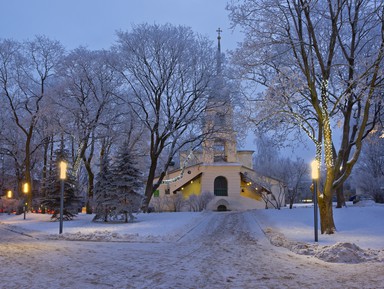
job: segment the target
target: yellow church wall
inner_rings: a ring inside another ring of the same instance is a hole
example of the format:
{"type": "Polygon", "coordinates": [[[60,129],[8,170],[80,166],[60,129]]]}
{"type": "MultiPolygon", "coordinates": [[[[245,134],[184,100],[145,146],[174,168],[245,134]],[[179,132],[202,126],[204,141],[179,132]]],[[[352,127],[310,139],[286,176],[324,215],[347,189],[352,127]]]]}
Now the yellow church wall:
{"type": "Polygon", "coordinates": [[[241,184],[241,189],[240,196],[253,199],[258,201],[262,201],[262,199],[260,195],[257,192],[252,186],[248,185],[248,183],[242,181],[241,184]]]}
{"type": "Polygon", "coordinates": [[[191,195],[199,195],[201,192],[201,178],[200,178],[196,180],[189,181],[187,185],[186,185],[181,188],[181,192],[182,194],[184,199],[188,199],[191,195]]]}
{"type": "MultiPolygon", "coordinates": [[[[190,194],[197,194],[201,192],[200,186],[201,182],[200,178],[197,180],[200,182],[196,183],[194,179],[192,184],[191,182],[194,178],[202,172],[201,167],[197,165],[198,166],[189,167],[185,169],[183,177],[177,181],[173,181],[169,183],[161,184],[158,189],[160,194],[160,197],[165,195],[165,192],[168,188],[171,196],[175,190],[180,189],[184,186],[183,195],[186,199],[190,194]]],[[[175,178],[180,176],[181,170],[179,169],[168,173],[164,179],[164,181],[171,180],[175,178]]]]}

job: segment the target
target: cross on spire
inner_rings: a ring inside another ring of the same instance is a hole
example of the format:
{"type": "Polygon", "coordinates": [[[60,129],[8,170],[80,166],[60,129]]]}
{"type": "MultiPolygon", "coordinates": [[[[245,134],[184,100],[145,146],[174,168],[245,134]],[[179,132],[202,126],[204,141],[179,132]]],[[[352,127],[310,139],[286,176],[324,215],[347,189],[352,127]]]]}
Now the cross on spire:
{"type": "Polygon", "coordinates": [[[216,31],[218,34],[218,38],[217,36],[218,42],[218,52],[221,53],[221,47],[220,43],[221,37],[221,32],[223,32],[221,28],[219,27],[216,31]]]}
{"type": "Polygon", "coordinates": [[[220,33],[223,32],[220,27],[215,31],[218,32],[218,38],[221,38],[220,33]]]}

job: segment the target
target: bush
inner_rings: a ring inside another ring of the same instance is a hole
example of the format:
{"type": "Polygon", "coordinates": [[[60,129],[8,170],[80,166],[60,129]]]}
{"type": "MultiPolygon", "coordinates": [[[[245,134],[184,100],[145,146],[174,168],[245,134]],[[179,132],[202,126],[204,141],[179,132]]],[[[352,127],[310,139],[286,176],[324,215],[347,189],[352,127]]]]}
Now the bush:
{"type": "Polygon", "coordinates": [[[189,210],[192,211],[196,212],[205,210],[208,204],[214,197],[212,193],[206,192],[201,193],[203,194],[197,195],[192,195],[188,198],[187,203],[189,206],[189,210]]]}

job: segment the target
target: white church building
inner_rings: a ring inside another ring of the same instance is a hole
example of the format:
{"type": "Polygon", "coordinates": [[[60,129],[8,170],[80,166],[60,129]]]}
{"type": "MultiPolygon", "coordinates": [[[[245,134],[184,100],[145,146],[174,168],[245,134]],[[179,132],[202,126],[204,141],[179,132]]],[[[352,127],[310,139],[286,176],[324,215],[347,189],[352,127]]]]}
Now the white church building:
{"type": "Polygon", "coordinates": [[[180,152],[180,168],[167,172],[166,180],[173,179],[177,181],[163,182],[153,196],[151,202],[157,202],[156,198],[170,197],[178,194],[182,195],[184,199],[188,199],[191,195],[199,195],[203,193],[210,193],[215,197],[207,204],[207,209],[220,211],[233,210],[264,209],[277,202],[281,205],[285,205],[285,194],[286,188],[281,181],[260,175],[254,170],[252,158],[253,151],[247,150],[237,150],[236,134],[233,123],[233,107],[231,103],[229,91],[226,87],[221,71],[220,29],[218,33],[218,46],[217,75],[215,80],[213,92],[210,96],[205,113],[204,128],[206,132],[214,131],[211,135],[202,145],[201,150],[192,152],[180,152]]]}

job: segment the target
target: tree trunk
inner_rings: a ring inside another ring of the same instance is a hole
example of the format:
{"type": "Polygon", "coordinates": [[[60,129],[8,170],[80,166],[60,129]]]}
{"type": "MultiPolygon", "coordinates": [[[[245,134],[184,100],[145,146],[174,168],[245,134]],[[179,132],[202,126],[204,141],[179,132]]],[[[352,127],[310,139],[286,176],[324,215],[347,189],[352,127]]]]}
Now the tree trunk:
{"type": "Polygon", "coordinates": [[[31,143],[33,127],[31,127],[29,131],[32,133],[26,135],[27,139],[26,138],[25,151],[25,180],[24,180],[28,185],[28,191],[27,193],[23,192],[25,195],[25,201],[27,209],[28,209],[32,208],[32,204],[33,196],[32,192],[33,186],[32,182],[31,169],[31,160],[30,143],[31,143]]]}
{"type": "Polygon", "coordinates": [[[95,144],[94,130],[91,135],[91,145],[89,149],[89,154],[87,158],[85,154],[85,149],[82,157],[88,176],[88,185],[87,198],[86,213],[88,214],[92,214],[93,210],[92,206],[94,193],[94,174],[92,170],[91,164],[94,152],[94,142],[95,144]]]}
{"type": "MultiPolygon", "coordinates": [[[[324,189],[323,193],[320,197],[318,191],[317,193],[318,199],[323,199],[319,204],[321,223],[321,234],[333,234],[336,230],[333,217],[332,201],[333,193],[333,183],[335,178],[334,165],[334,161],[332,147],[333,144],[332,139],[332,133],[328,111],[327,100],[327,81],[322,81],[322,95],[321,93],[322,102],[323,134],[324,138],[324,151],[326,171],[326,176],[324,189]]],[[[324,79],[328,79],[326,76],[324,79]]]]}
{"type": "Polygon", "coordinates": [[[333,218],[333,216],[332,199],[328,197],[325,195],[323,195],[323,199],[321,202],[319,198],[319,207],[321,223],[321,233],[324,234],[333,234],[336,230],[333,218]]]}
{"type": "Polygon", "coordinates": [[[43,141],[43,159],[42,178],[42,185],[41,183],[42,191],[42,197],[46,198],[46,191],[48,172],[48,159],[49,153],[50,137],[46,137],[43,141]]]}
{"type": "MultiPolygon", "coordinates": [[[[318,201],[319,199],[318,206],[319,204],[321,234],[333,234],[336,230],[336,229],[333,217],[332,198],[332,188],[331,184],[326,184],[323,194],[319,194],[319,190],[317,191],[318,201]]],[[[327,176],[327,178],[329,177],[334,178],[331,176],[327,176]]],[[[327,175],[329,174],[333,174],[331,173],[327,173],[327,175]]]]}
{"type": "Polygon", "coordinates": [[[336,189],[336,191],[337,203],[336,208],[343,208],[341,207],[345,206],[345,198],[343,189],[343,185],[342,185],[340,186],[336,189]]]}
{"type": "Polygon", "coordinates": [[[87,196],[86,212],[87,214],[91,214],[93,213],[92,204],[94,188],[94,175],[91,168],[90,163],[88,163],[84,158],[84,162],[85,166],[88,176],[87,196]]]}
{"type": "Polygon", "coordinates": [[[148,212],[148,210],[149,204],[153,194],[154,190],[158,188],[155,188],[153,183],[155,176],[155,169],[152,165],[149,171],[149,173],[146,185],[145,192],[145,199],[144,199],[142,208],[143,212],[148,212]]]}
{"type": "Polygon", "coordinates": [[[146,185],[145,192],[145,199],[144,199],[142,208],[143,212],[148,212],[148,210],[149,204],[154,192],[160,185],[164,178],[166,174],[165,171],[161,173],[158,180],[156,184],[153,184],[155,177],[155,173],[157,165],[157,161],[158,157],[157,156],[156,161],[152,160],[151,167],[150,167],[146,185]]]}

